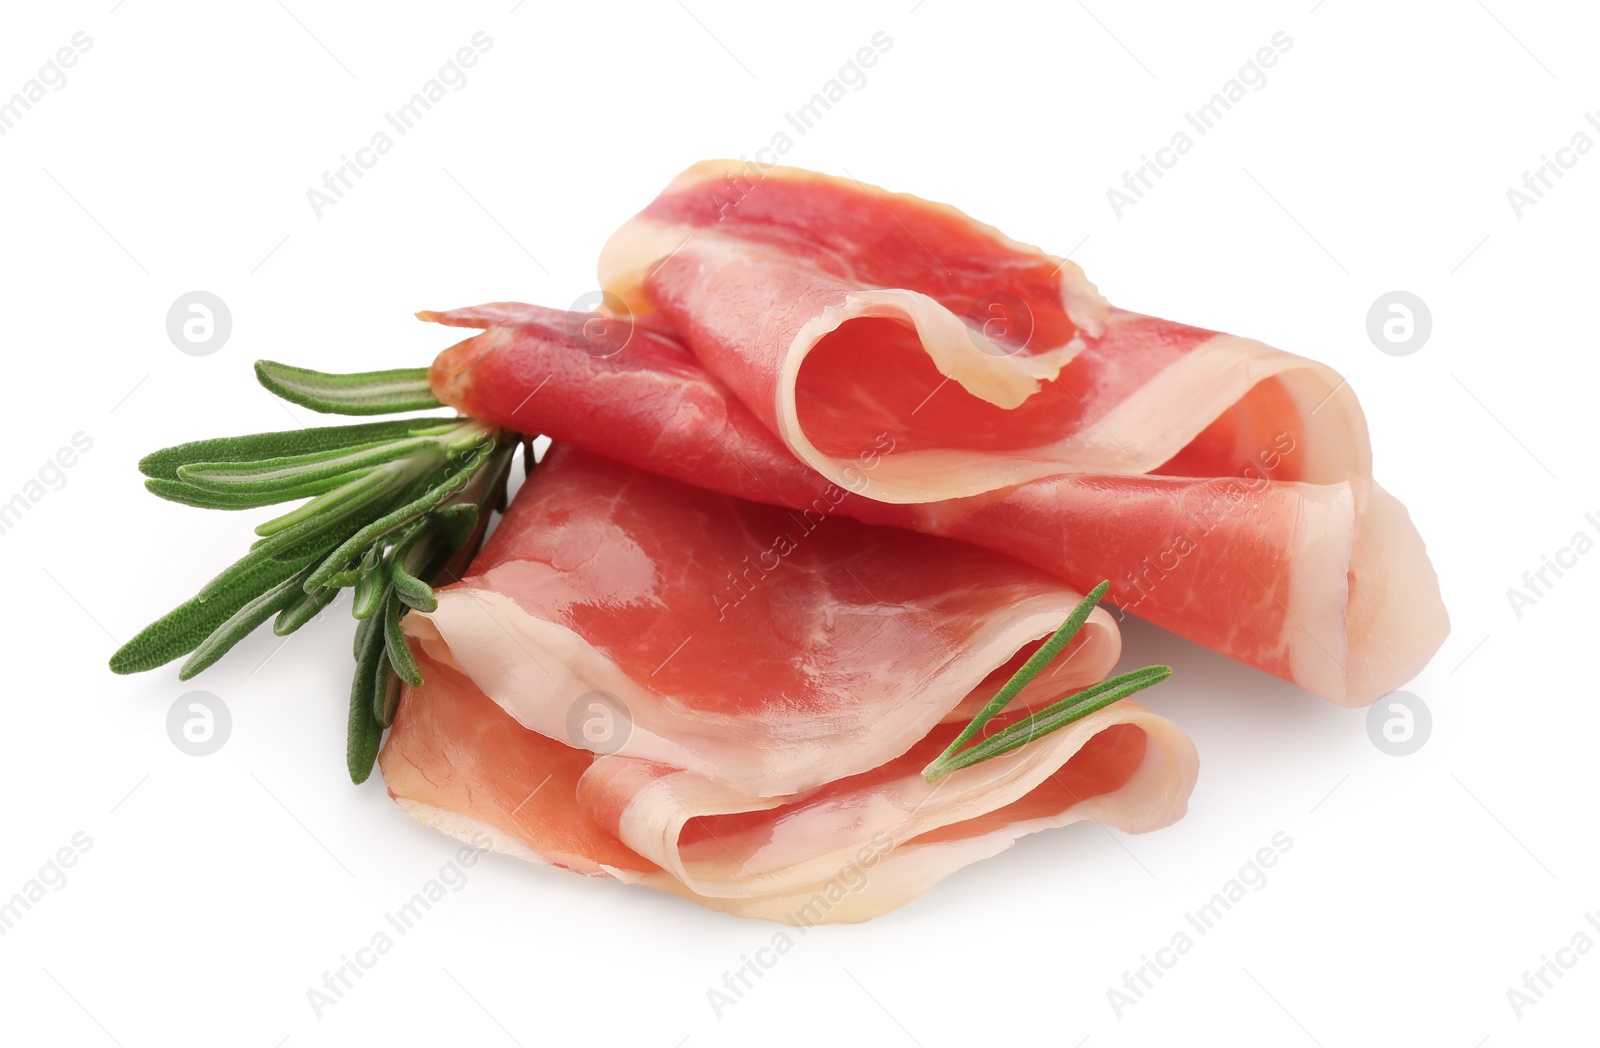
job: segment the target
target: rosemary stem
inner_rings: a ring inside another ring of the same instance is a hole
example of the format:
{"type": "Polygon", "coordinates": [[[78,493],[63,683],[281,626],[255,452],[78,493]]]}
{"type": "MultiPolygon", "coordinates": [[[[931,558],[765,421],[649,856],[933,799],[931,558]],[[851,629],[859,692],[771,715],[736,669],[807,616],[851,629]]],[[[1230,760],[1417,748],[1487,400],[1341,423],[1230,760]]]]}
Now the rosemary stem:
{"type": "Polygon", "coordinates": [[[1073,640],[1110,586],[1107,579],[1090,591],[1074,609],[1062,624],[1019,669],[952,742],[935,762],[946,760],[975,735],[996,715],[1073,640]]]}
{"type": "Polygon", "coordinates": [[[1169,666],[1151,666],[1109,678],[1033,712],[966,750],[962,749],[1067,647],[1086,623],[1090,614],[1109,589],[1108,579],[1090,591],[1055,632],[1024,663],[938,757],[924,768],[923,777],[932,784],[947,774],[1008,753],[1166,678],[1172,673],[1169,666]]]}

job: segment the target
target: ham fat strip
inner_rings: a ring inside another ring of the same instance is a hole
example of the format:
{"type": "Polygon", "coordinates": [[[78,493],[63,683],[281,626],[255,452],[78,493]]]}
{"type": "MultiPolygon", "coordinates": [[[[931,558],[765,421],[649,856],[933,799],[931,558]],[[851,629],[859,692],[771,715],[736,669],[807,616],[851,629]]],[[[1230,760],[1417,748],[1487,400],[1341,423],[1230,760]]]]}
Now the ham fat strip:
{"type": "MultiPolygon", "coordinates": [[[[921,771],[1082,596],[1042,572],[970,545],[743,501],[557,444],[531,477],[461,583],[439,590],[437,610],[402,620],[422,655],[425,684],[407,691],[379,762],[394,797],[419,820],[462,837],[486,831],[501,849],[582,872],[655,886],[735,914],[807,923],[862,920],[901,905],[956,869],[1002,850],[1023,833],[1088,818],[1132,833],[1167,825],[1182,814],[1198,767],[1192,743],[1175,725],[1126,700],[1012,752],[928,784],[921,771]]],[[[1119,656],[1115,620],[1097,609],[1068,652],[1017,696],[1007,720],[1103,678],[1119,656]]]]}
{"type": "Polygon", "coordinates": [[[891,504],[862,497],[898,442],[887,430],[866,436],[837,484],[826,482],[800,460],[654,316],[614,322],[532,306],[502,303],[422,316],[425,320],[485,330],[441,354],[430,375],[435,395],[468,414],[527,432],[541,432],[661,474],[749,499],[960,539],[1015,556],[1084,590],[1108,576],[1113,600],[1158,625],[1347,706],[1364,705],[1408,681],[1427,663],[1448,629],[1436,577],[1403,506],[1363,476],[1325,484],[1279,478],[1310,437],[1291,416],[1281,421],[1277,464],[1234,457],[1242,431],[1263,423],[1228,417],[1175,456],[1164,475],[1064,474],[970,497],[920,504],[891,504]]]}

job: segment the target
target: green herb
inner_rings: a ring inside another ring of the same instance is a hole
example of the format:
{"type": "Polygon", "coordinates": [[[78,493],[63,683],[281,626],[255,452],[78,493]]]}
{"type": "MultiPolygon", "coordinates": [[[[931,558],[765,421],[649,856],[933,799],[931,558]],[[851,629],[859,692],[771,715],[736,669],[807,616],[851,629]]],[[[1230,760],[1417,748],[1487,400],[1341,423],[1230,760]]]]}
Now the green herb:
{"type": "Polygon", "coordinates": [[[1055,659],[1075,637],[1110,586],[1105,580],[1085,597],[1062,624],[1018,670],[936,760],[923,769],[924,778],[931,784],[949,773],[1008,753],[1171,676],[1171,666],[1150,666],[1109,678],[1032,713],[964,751],[959,749],[981,731],[1017,694],[1055,659]]]}
{"type": "MultiPolygon", "coordinates": [[[[359,784],[370,775],[383,731],[392,721],[402,681],[418,686],[423,678],[399,625],[409,609],[434,610],[438,605],[430,582],[462,565],[481,542],[491,512],[502,505],[511,458],[523,437],[467,418],[423,417],[196,441],[154,452],[139,462],[149,491],[168,500],[196,507],[233,510],[309,500],[255,528],[258,539],[247,554],[209,582],[195,597],[150,625],[111,657],[114,673],[144,672],[188,654],[178,676],[186,681],[213,664],[240,640],[275,615],[274,633],[286,636],[315,618],[346,588],[353,589],[352,612],[357,621],[347,760],[352,779],[359,784]]],[[[363,415],[441,407],[428,389],[427,368],[333,375],[262,361],[255,366],[261,384],[285,399],[317,411],[363,415]]]]}
{"type": "Polygon", "coordinates": [[[430,390],[428,368],[401,369],[334,375],[267,361],[258,361],[255,366],[257,377],[263,386],[282,398],[318,412],[351,415],[392,414],[441,406],[430,390]]]}

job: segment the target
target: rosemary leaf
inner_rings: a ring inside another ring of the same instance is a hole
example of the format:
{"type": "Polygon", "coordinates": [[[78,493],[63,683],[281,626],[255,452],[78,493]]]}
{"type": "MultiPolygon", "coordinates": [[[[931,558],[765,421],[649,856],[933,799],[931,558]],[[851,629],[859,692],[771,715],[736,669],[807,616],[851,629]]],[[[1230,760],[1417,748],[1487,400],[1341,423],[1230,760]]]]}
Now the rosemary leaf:
{"type": "MultiPolygon", "coordinates": [[[[455,580],[481,542],[493,507],[502,506],[510,455],[522,438],[468,418],[429,417],[204,440],[161,449],[140,462],[149,489],[160,497],[197,507],[236,510],[302,500],[302,504],[260,526],[250,552],[208,582],[195,597],[149,626],[114,655],[110,666],[119,674],[147,670],[189,653],[180,675],[185,680],[206,669],[251,631],[275,614],[274,633],[288,635],[318,616],[346,585],[355,587],[352,609],[357,619],[346,761],[353,781],[369,778],[385,728],[392,722],[404,683],[420,684],[423,676],[400,626],[409,609],[438,607],[430,582],[442,573],[455,580]]],[[[439,407],[428,391],[426,368],[335,376],[261,361],[257,372],[266,388],[314,410],[362,414],[439,407]]]]}
{"type": "Polygon", "coordinates": [[[138,467],[146,477],[176,481],[180,465],[195,463],[234,463],[343,450],[426,434],[443,424],[457,421],[428,418],[414,418],[340,426],[318,427],[193,441],[158,450],[140,460],[138,467]]]}
{"type": "Polygon", "coordinates": [[[251,509],[318,494],[320,489],[299,493],[293,491],[264,494],[247,494],[231,492],[216,492],[198,488],[175,479],[151,478],[144,482],[147,490],[165,500],[202,509],[239,510],[251,509]]]}
{"type": "Polygon", "coordinates": [[[318,412],[351,415],[385,414],[442,407],[430,390],[428,368],[412,368],[344,374],[330,374],[263,360],[255,364],[258,381],[277,396],[318,412]]]}
{"type": "MultiPolygon", "coordinates": [[[[268,539],[259,540],[252,550],[254,554],[266,556],[273,560],[304,566],[308,561],[319,563],[328,554],[332,543],[337,541],[343,532],[353,525],[348,521],[333,520],[329,521],[311,521],[304,525],[304,534],[288,533],[268,539]]],[[[320,586],[307,583],[307,592],[320,586]]]]}
{"type": "Polygon", "coordinates": [[[333,587],[326,587],[307,592],[303,590],[298,599],[280,612],[274,622],[273,630],[276,636],[285,636],[291,634],[315,618],[329,604],[337,598],[340,589],[333,587]]]}
{"type": "Polygon", "coordinates": [[[179,466],[178,478],[193,486],[212,491],[260,493],[307,487],[320,481],[330,487],[368,471],[372,467],[438,447],[438,439],[422,437],[364,446],[347,451],[326,452],[313,455],[283,457],[248,463],[198,463],[179,466]]]}
{"type": "Polygon", "coordinates": [[[262,594],[301,572],[314,557],[307,557],[297,563],[280,561],[253,552],[235,562],[205,585],[197,595],[148,626],[115,653],[110,660],[111,671],[121,674],[141,672],[161,666],[194,650],[237,612],[262,594]]]}
{"type": "Polygon", "coordinates": [[[351,687],[348,721],[347,750],[347,767],[353,783],[360,784],[369,777],[378,753],[382,727],[374,713],[379,690],[387,686],[386,677],[391,675],[385,652],[384,632],[381,626],[381,616],[362,620],[357,627],[354,646],[356,664],[351,687]]]}
{"type": "Polygon", "coordinates": [[[357,567],[338,572],[331,576],[324,584],[324,588],[339,589],[353,587],[359,577],[359,564],[357,567]]]}
{"type": "Polygon", "coordinates": [[[381,681],[374,691],[374,716],[381,728],[391,727],[398,708],[403,682],[387,661],[380,665],[381,681]]]}
{"type": "Polygon", "coordinates": [[[393,567],[392,583],[395,589],[397,597],[407,606],[426,613],[437,610],[438,604],[437,598],[431,586],[405,569],[403,565],[396,563],[393,567]]]}
{"type": "Polygon", "coordinates": [[[317,519],[330,520],[358,509],[374,498],[380,497],[404,483],[411,472],[404,463],[392,462],[383,465],[282,515],[257,526],[256,534],[265,538],[287,531],[300,524],[317,519]]]}
{"type": "Polygon", "coordinates": [[[367,619],[379,609],[384,587],[383,571],[386,558],[380,542],[368,549],[356,571],[353,596],[352,615],[359,620],[367,619]]]}
{"type": "Polygon", "coordinates": [[[308,586],[323,585],[329,577],[343,568],[351,557],[378,539],[419,519],[462,492],[474,476],[484,471],[484,467],[498,456],[480,455],[458,472],[450,474],[445,480],[426,491],[423,495],[363,527],[330,553],[306,581],[308,586]]]}
{"type": "Polygon", "coordinates": [[[291,471],[303,467],[308,467],[375,448],[384,448],[415,439],[415,435],[407,433],[396,437],[360,443],[347,447],[336,447],[286,455],[269,455],[211,460],[190,456],[172,468],[171,477],[192,481],[195,473],[218,473],[225,482],[241,477],[280,471],[291,471]]]}
{"type": "Polygon", "coordinates": [[[476,530],[479,522],[480,514],[478,506],[472,502],[464,502],[448,506],[430,515],[435,532],[443,544],[450,549],[457,549],[466,544],[476,530]]]}
{"type": "MultiPolygon", "coordinates": [[[[384,620],[383,624],[388,661],[400,679],[413,686],[420,686],[423,681],[421,672],[410,650],[400,626],[400,620],[406,608],[391,590],[389,598],[385,601],[384,620]]],[[[378,719],[387,726],[383,712],[378,712],[378,719]]]]}
{"type": "Polygon", "coordinates": [[[396,543],[391,566],[391,583],[398,598],[408,606],[426,612],[437,610],[437,599],[431,587],[414,573],[420,565],[428,561],[437,543],[436,538],[430,528],[432,516],[413,525],[417,530],[396,543]]]}
{"type": "Polygon", "coordinates": [[[189,680],[213,664],[236,644],[268,619],[296,601],[304,593],[302,582],[311,569],[307,566],[277,585],[271,587],[246,603],[200,643],[179,671],[179,680],[189,680]]]}

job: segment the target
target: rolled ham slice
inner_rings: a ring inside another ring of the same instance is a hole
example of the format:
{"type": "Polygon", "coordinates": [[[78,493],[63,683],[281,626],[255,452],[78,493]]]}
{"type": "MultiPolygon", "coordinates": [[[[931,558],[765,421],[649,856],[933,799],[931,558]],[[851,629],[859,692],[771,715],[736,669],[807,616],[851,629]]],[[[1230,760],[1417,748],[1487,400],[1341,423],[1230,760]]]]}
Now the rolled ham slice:
{"type": "MultiPolygon", "coordinates": [[[[1427,663],[1449,630],[1435,574],[1405,509],[1362,471],[1326,483],[1307,480],[1349,450],[1316,451],[1315,442],[1335,439],[1323,430],[1301,428],[1278,393],[1247,395],[1153,473],[1061,473],[971,496],[924,503],[887,503],[864,495],[898,449],[900,436],[885,429],[869,435],[834,482],[819,476],[685,346],[665,317],[646,315],[617,321],[600,350],[582,332],[594,318],[510,302],[420,316],[436,322],[483,330],[441,354],[430,373],[435,395],[468,414],[526,432],[540,432],[674,479],[817,516],[839,515],[954,538],[1014,556],[1084,591],[1109,577],[1112,601],[1159,625],[1342,705],[1362,706],[1406,683],[1427,663]],[[1241,452],[1263,440],[1265,451],[1241,452]]],[[[1336,391],[1326,407],[1305,416],[1318,419],[1345,395],[1336,391]]]]}
{"type": "MultiPolygon", "coordinates": [[[[379,761],[391,793],[417,819],[461,837],[484,831],[502,850],[582,872],[658,887],[732,913],[805,923],[862,920],[899,906],[954,870],[1002,850],[1022,834],[1087,818],[1133,833],[1165,825],[1182,815],[1198,767],[1193,746],[1177,726],[1131,702],[1120,702],[1026,747],[927,784],[920,771],[1082,597],[1049,575],[971,545],[739,500],[558,444],[525,485],[463,581],[440,590],[438,610],[405,618],[427,682],[406,692],[379,761]]],[[[1098,609],[1068,651],[1018,696],[996,727],[1106,676],[1121,649],[1114,619],[1098,609]]]]}

